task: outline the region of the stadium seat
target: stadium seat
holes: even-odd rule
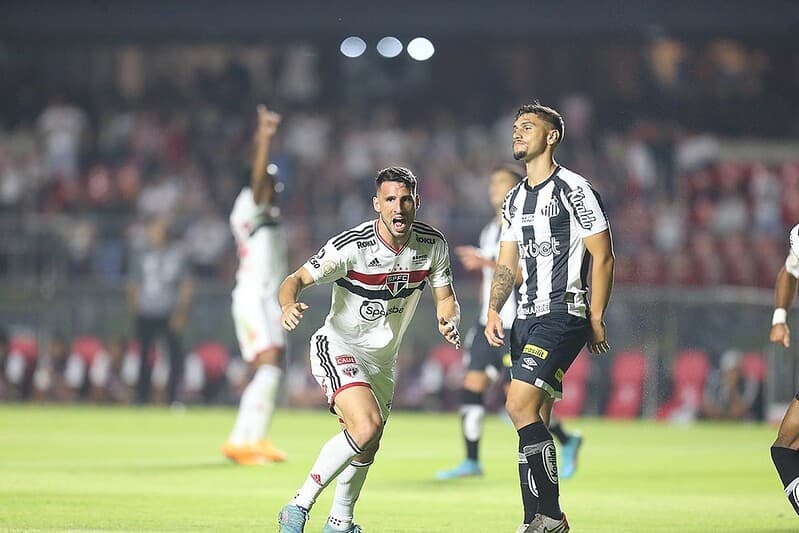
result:
[[[225,374],[230,356],[227,348],[223,343],[212,341],[199,344],[195,349],[195,352],[202,362],[205,373],[205,378],[207,382],[213,382],[225,378]]]
[[[742,364],[744,377],[753,379],[760,383],[764,381],[766,373],[766,362],[764,356],[759,352],[747,352],[743,354]]]
[[[640,416],[644,387],[647,371],[647,358],[643,351],[636,349],[630,349],[618,353],[613,360],[611,372],[611,391],[609,400],[605,410],[605,417],[621,419],[631,419]]]
[[[710,370],[709,360],[705,351],[698,349],[685,349],[677,354],[673,366],[672,381],[673,385],[670,399],[659,408],[657,414],[657,419],[665,419],[670,418],[678,412],[688,414],[693,411],[694,415],[701,405],[704,389],[705,381]]]
[[[71,353],[81,358],[87,365],[92,365],[91,364],[97,356],[105,352],[104,342],[98,337],[91,335],[84,335],[75,338],[72,343],[71,349]]]
[[[564,417],[574,417],[578,416],[582,413],[587,395],[587,382],[591,373],[591,362],[590,355],[584,348],[572,364],[568,371],[563,378],[563,398],[555,403],[553,410],[557,416]]]

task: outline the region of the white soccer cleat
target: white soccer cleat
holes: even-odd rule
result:
[[[541,514],[536,514],[526,530],[525,533],[568,533],[571,529],[564,513],[561,519],[557,520]]]

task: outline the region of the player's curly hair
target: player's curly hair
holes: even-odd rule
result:
[[[392,166],[383,169],[379,171],[375,180],[376,186],[378,189],[382,183],[387,181],[398,182],[405,184],[413,195],[416,193],[417,179],[410,169],[404,167]]]
[[[554,146],[556,146],[561,142],[564,136],[565,128],[564,120],[559,112],[553,108],[541,104],[538,100],[534,100],[532,103],[523,105],[519,108],[516,114],[516,119],[525,114],[534,114],[549,124],[553,129],[557,130],[559,134],[558,139]]]

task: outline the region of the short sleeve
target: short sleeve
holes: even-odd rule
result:
[[[437,252],[435,257],[431,265],[431,269],[428,278],[432,287],[443,287],[451,284],[453,280],[451,269],[448,246],[445,242],[441,242],[441,245],[436,248]]]
[[[514,187],[506,196],[502,208],[502,223],[500,235],[500,240],[518,242],[522,240],[522,236],[519,222],[520,218],[517,216],[517,209],[512,201],[513,194],[516,189]]]
[[[585,238],[609,229],[608,221],[600,195],[586,183],[575,186],[573,189],[563,191],[564,200],[577,224],[579,238]]]
[[[316,284],[328,283],[345,276],[348,269],[348,262],[345,254],[334,246],[331,239],[313,256],[310,257],[304,265],[305,269],[310,273]]]
[[[799,279],[799,256],[796,255],[793,250],[790,250],[785,262],[785,268],[787,272],[795,278]]]

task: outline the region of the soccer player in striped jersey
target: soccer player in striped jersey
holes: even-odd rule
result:
[[[604,318],[612,288],[614,263],[610,230],[600,198],[586,179],[556,163],[553,153],[565,134],[563,119],[557,111],[536,102],[520,107],[513,125],[512,143],[514,158],[525,162],[527,178],[508,193],[504,202],[500,251],[492,283],[485,334],[490,346],[502,347],[505,336],[500,310],[514,289],[516,269],[521,267],[522,277],[518,310],[510,335],[512,380],[507,393],[506,408],[519,436],[518,457],[524,514],[523,523],[517,530],[522,533],[566,533],[570,526],[559,504],[558,474],[555,448],[548,425],[554,400],[562,396],[562,378],[586,342],[592,354],[609,351]],[[589,303],[587,279],[591,272],[591,297]]]
[[[791,402],[781,422],[776,439],[771,448],[771,455],[779,476],[783,484],[785,493],[794,510],[799,514],[799,392]],[[787,349],[790,345],[790,332],[787,322],[787,311],[791,306],[799,286],[799,225],[795,225],[789,233],[790,249],[784,265],[778,273],[775,285],[775,310],[773,314],[771,331],[769,337],[771,342],[782,345]]]
[[[466,372],[461,393],[461,429],[465,445],[466,458],[453,468],[438,472],[436,477],[441,480],[484,475],[479,459],[479,444],[482,436],[485,411],[483,395],[493,381],[501,379],[506,387],[509,382],[510,353],[507,344],[499,348],[490,346],[483,332],[485,327],[492,279],[499,251],[503,201],[508,192],[525,177],[518,166],[502,165],[493,170],[489,178],[488,197],[497,215],[480,231],[479,248],[471,246],[460,246],[454,249],[465,269],[471,271],[480,270],[482,274],[480,299],[481,307],[476,324],[468,332],[464,343],[463,362]],[[576,458],[582,439],[580,435],[567,433],[558,419],[553,415],[550,420],[549,428],[561,444],[560,476],[563,480],[572,476],[576,467]],[[500,313],[506,336],[510,335],[510,329],[515,318],[517,303],[515,298],[509,296]]]
[[[254,140],[255,146],[249,186],[243,188],[236,199],[230,217],[230,224],[237,244],[239,260],[235,287],[232,294],[232,311],[237,337],[243,358],[250,366],[254,375],[242,394],[238,414],[232,430],[222,449],[224,455],[239,464],[249,465],[285,460],[285,453],[273,446],[266,436],[274,410],[282,371],[281,365],[285,347],[285,333],[280,326],[280,310],[277,298],[278,283],[286,274],[286,246],[274,202],[275,192],[273,177],[267,171],[270,145],[281,119],[280,115],[261,105],[257,107],[258,121]]]
[[[311,336],[311,370],[328,399],[331,411],[339,417],[343,430],[325,443],[306,480],[293,499],[279,513],[278,520],[281,533],[302,533],[310,510],[322,490],[336,477],[337,483],[333,505],[323,531],[329,533],[338,531],[359,532],[361,528],[353,523],[353,509],[375,455],[391,406],[394,389],[393,371],[400,344],[425,287],[429,282],[435,304],[439,332],[449,342],[459,347],[460,308],[453,289],[447,241],[438,230],[415,219],[420,203],[415,176],[406,167],[390,167],[380,171],[376,178],[376,193],[372,204],[379,218],[361,224],[332,238],[300,268],[284,280],[279,293],[283,327],[290,331],[296,328],[308,306],[297,299],[302,289],[314,284],[333,283],[331,308],[323,326]]]

